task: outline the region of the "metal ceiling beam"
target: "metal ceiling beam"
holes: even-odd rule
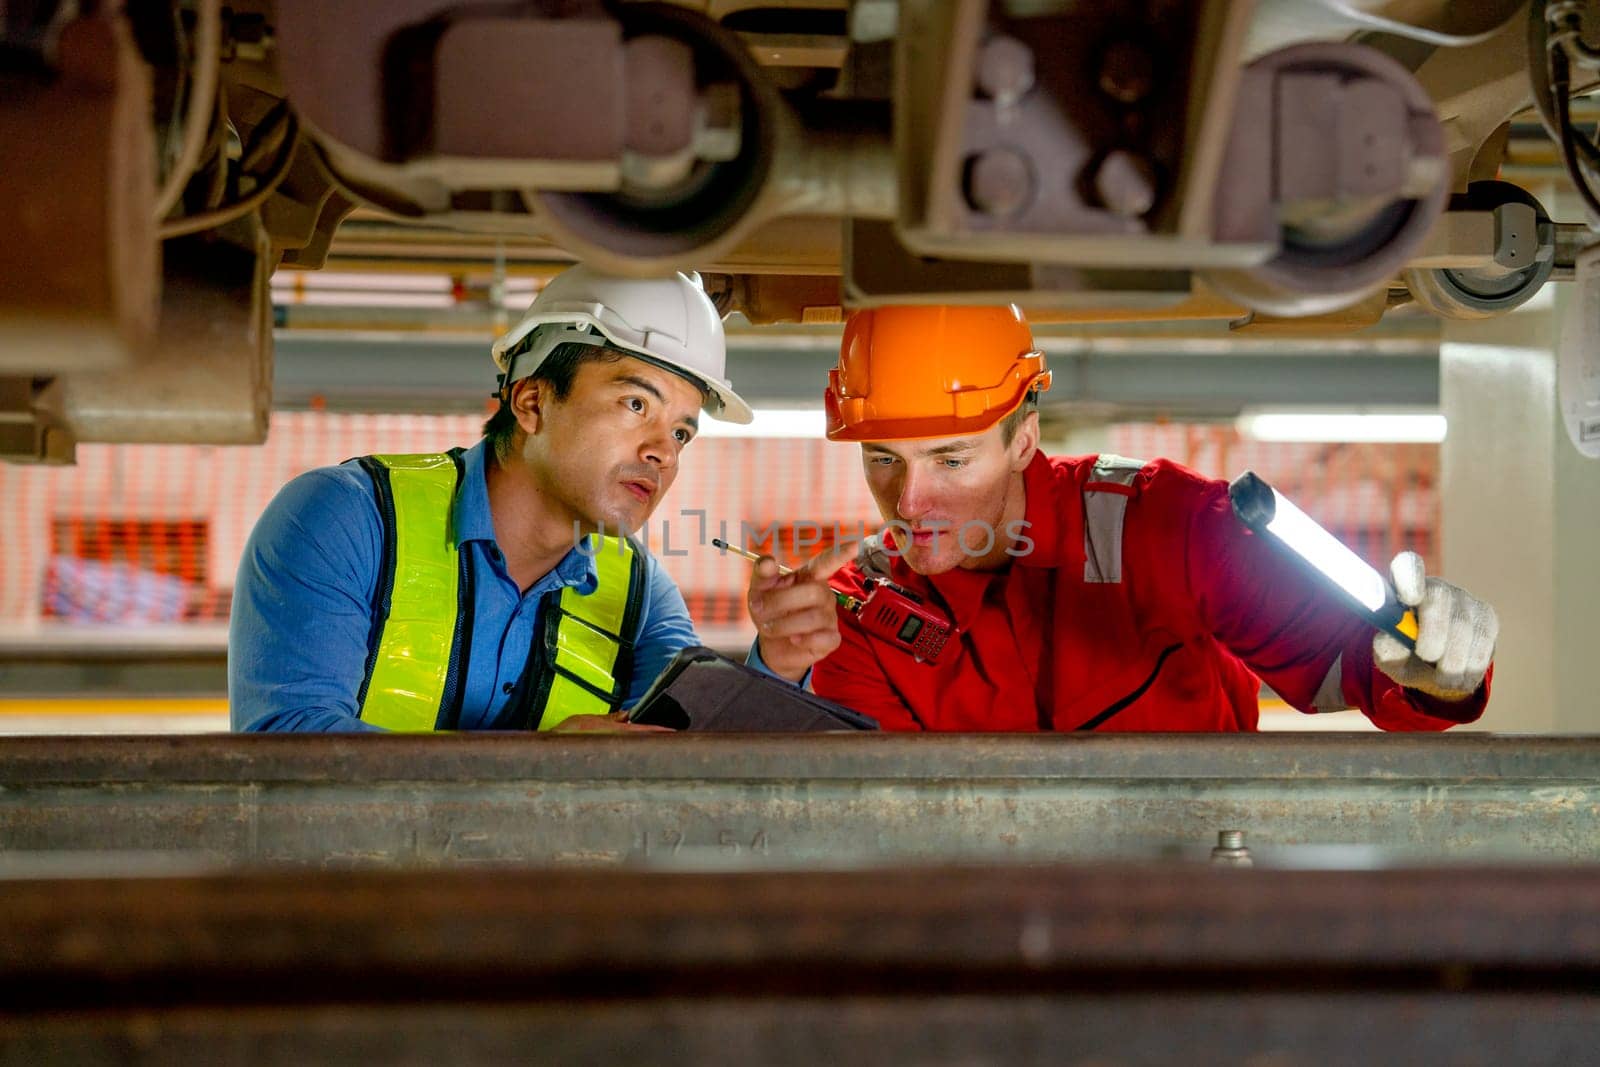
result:
[[[1427,340],[1358,346],[1337,343],[1230,346],[1231,351],[1188,351],[1195,342],[1179,338],[1093,342],[1064,338],[1044,342],[1056,378],[1045,408],[1131,414],[1157,412],[1176,418],[1232,415],[1245,406],[1288,405],[1348,406],[1378,403],[1430,407],[1439,403],[1437,343]],[[280,330],[277,340],[274,403],[280,409],[326,408],[330,410],[410,412],[482,412],[494,387],[486,342],[401,335],[379,339],[370,336]],[[838,356],[830,338],[735,339],[729,351],[729,375],[741,393],[756,406],[820,405],[821,388]]]

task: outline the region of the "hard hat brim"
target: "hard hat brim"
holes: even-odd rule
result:
[[[975,436],[986,432],[1021,407],[1030,393],[1047,391],[1051,383],[1051,371],[1040,371],[1030,377],[1007,403],[966,417],[948,413],[907,418],[864,418],[848,421],[843,417],[833,385],[824,388],[824,404],[826,424],[825,435],[828,440],[857,443],[880,441],[926,440]]]
[[[688,379],[701,387],[706,396],[706,402],[703,406],[707,414],[719,421],[737,424],[751,424],[754,420],[753,409],[731,389],[728,384],[689,367],[623,346],[616,346],[628,353]]]
[[[716,420],[738,424],[753,423],[753,412],[747,403],[732,390],[729,384],[673,359],[616,336],[593,318],[581,324],[567,317],[543,322],[534,322],[505,335],[493,348],[494,360],[505,377],[506,386],[535,374],[551,352],[561,344],[570,342],[608,347],[650,363],[690,381],[702,390],[705,412]],[[540,342],[545,351],[512,354],[516,346],[539,327],[557,324],[572,327],[569,331],[553,336],[548,343]]]

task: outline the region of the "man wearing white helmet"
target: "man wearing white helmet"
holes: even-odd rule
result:
[[[302,730],[638,729],[612,713],[637,699],[676,652],[697,641],[681,595],[668,575],[626,534],[643,526],[671,484],[702,412],[727,421],[750,422],[752,413],[725,381],[725,345],[720,315],[693,276],[643,280],[608,277],[580,266],[562,273],[541,292],[521,322],[494,345],[501,403],[475,447],[436,455],[369,456],[302,474],[280,491],[253,531],[240,565],[230,628],[229,689],[234,730]]]

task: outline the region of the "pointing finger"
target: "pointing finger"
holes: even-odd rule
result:
[[[802,569],[809,576],[818,581],[826,581],[845,565],[856,558],[860,550],[860,541],[841,541],[808,561]]]

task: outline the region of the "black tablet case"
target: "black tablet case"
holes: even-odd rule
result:
[[[699,732],[795,732],[877,730],[876,721],[699,645],[681,650],[630,713],[631,721]]]

